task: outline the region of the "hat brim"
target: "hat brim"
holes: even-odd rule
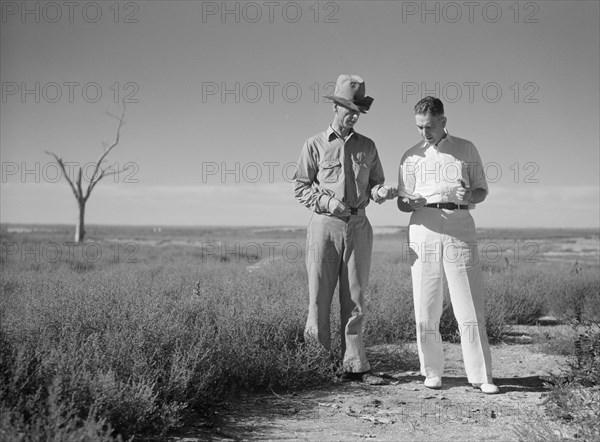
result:
[[[342,97],[336,96],[325,96],[324,98],[332,100],[335,103],[347,109],[358,112],[365,113],[370,109],[370,102],[368,106],[360,106],[349,100]]]

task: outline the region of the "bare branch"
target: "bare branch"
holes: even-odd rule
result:
[[[111,176],[123,172],[132,168],[133,166],[130,164],[121,169],[108,172],[109,173],[105,173],[105,176]],[[110,168],[106,169],[102,172],[107,172]]]
[[[91,193],[93,189],[96,185],[105,175],[104,171],[103,171],[98,175],[97,179],[89,184],[85,199],[87,200],[91,194]]]
[[[103,169],[100,174],[98,178],[93,182],[88,190],[88,194],[86,196],[86,200],[89,196],[89,195],[93,189],[96,185],[102,178],[118,174],[125,171],[130,169],[133,166],[130,166],[130,165],[123,168],[122,169],[109,171],[109,169],[113,167],[111,165],[108,169]]]
[[[74,184],[67,172],[63,160],[56,155],[55,153],[45,150],[45,154],[46,153],[54,157],[55,160],[59,165],[62,171],[63,175],[67,181],[73,192],[77,200],[78,198],[78,201],[80,197],[78,194]]]
[[[124,123],[125,110],[124,107],[120,117],[116,117],[114,114],[110,114],[107,110],[107,114],[117,118],[119,122],[117,128],[114,142],[110,146],[106,147],[103,153],[97,161],[89,183],[85,197],[85,199],[89,198],[91,192],[97,183],[106,175],[104,171],[101,167],[106,157],[111,151],[115,147],[118,145],[120,137],[120,131]]]
[[[119,121],[121,120],[122,115],[124,115],[125,111],[125,106],[123,106],[123,110],[122,111],[121,116],[115,114],[107,110],[105,114]]]

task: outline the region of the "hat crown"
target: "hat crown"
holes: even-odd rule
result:
[[[369,110],[374,98],[365,95],[366,88],[365,86],[365,82],[360,76],[351,74],[342,74],[337,79],[333,95],[325,97],[332,100],[337,104],[357,112],[365,113]]]
[[[363,79],[357,75],[343,74],[338,77],[333,95],[352,101],[356,100],[361,101],[365,96],[365,83]]]

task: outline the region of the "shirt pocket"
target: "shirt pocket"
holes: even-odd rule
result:
[[[320,165],[320,182],[325,183],[334,183],[338,182],[340,176],[341,170],[341,162],[338,160],[324,160]]]

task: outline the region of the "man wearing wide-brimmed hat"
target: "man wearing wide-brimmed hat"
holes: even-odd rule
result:
[[[334,120],[326,130],[308,139],[302,149],[295,176],[294,190],[296,199],[313,212],[308,226],[306,260],[309,283],[309,309],[305,332],[306,339],[319,343],[327,349],[331,350],[330,310],[333,294],[338,281],[341,313],[341,328],[344,380],[363,380],[371,368],[365,354],[362,336],[365,310],[365,293],[367,288],[371,261],[373,234],[365,209],[371,199],[378,203],[396,197],[396,189],[390,186],[384,186],[384,173],[375,144],[372,140],[354,131],[354,127],[361,113],[367,113],[373,101],[371,97],[365,95],[365,81],[357,75],[342,74],[337,80],[333,96],[325,97],[333,101]]]

